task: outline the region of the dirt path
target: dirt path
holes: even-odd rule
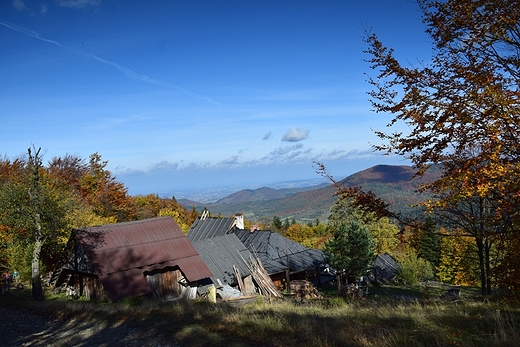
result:
[[[173,342],[168,342],[160,333],[152,328],[149,329],[137,323],[120,324],[100,323],[74,320],[63,321],[50,317],[41,316],[23,309],[15,309],[0,307],[0,346],[52,346],[56,347],[73,346],[154,346],[173,347],[178,345]]]

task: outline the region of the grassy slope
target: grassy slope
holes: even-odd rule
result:
[[[135,300],[119,304],[100,304],[66,301],[62,298],[54,298],[42,303],[36,303],[25,300],[21,305],[19,299],[9,296],[0,297],[0,305],[22,307],[26,310],[34,310],[68,321],[71,328],[78,321],[110,322],[108,329],[126,324],[135,329],[160,332],[161,339],[187,346],[348,346],[366,347],[393,346],[520,346],[520,307],[515,304],[503,304],[498,302],[467,299],[456,302],[447,302],[436,299],[421,301],[406,301],[393,299],[395,292],[385,294],[381,292],[378,296],[372,295],[365,301],[348,305],[341,298],[331,297],[303,302],[288,300],[265,300],[260,298],[252,303],[240,306],[223,303],[214,305],[200,301],[181,303],[157,303]],[[386,287],[380,290],[397,291],[402,294],[404,289],[419,296],[422,291],[415,288],[390,289]]]

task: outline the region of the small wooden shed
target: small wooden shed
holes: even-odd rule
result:
[[[107,298],[110,302],[145,295],[154,295],[171,298],[195,295],[198,282],[211,278],[213,274],[172,217],[160,217],[145,220],[76,229],[72,231],[66,250],[54,270],[51,281],[56,288],[65,286],[78,295],[84,295],[89,299]]]

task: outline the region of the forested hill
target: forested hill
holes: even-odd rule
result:
[[[248,189],[242,190],[220,199],[215,204],[232,204],[255,201],[263,201],[268,200],[281,199],[289,197],[301,192],[312,190],[328,186],[328,184],[321,184],[321,185],[312,187],[298,188],[287,188],[277,189],[266,187],[255,189]]]
[[[236,213],[243,213],[249,220],[257,220],[262,218],[271,219],[276,215],[283,219],[288,218],[294,218],[300,222],[314,222],[317,218],[321,221],[325,221],[328,217],[329,210],[336,199],[334,195],[336,189],[330,185],[321,185],[316,187],[283,189],[262,188],[251,190],[242,190],[225,197],[214,203],[204,204],[179,199],[179,202],[189,208],[194,206],[198,209],[206,208],[214,215],[220,214],[224,216],[232,215]],[[416,172],[411,166],[377,165],[344,178],[339,183],[347,187],[352,186],[360,186],[365,190],[372,190],[377,196],[390,203],[395,211],[401,211],[407,215],[415,214],[415,209],[411,205],[423,199],[416,191],[418,185],[422,182],[430,181],[440,174],[437,168],[430,169],[422,179],[413,178]]]

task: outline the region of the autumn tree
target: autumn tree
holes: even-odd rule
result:
[[[62,157],[54,157],[49,161],[47,171],[53,185],[57,186],[64,189],[72,189],[78,192],[81,192],[81,183],[83,176],[87,174],[89,169],[85,159],[75,155],[66,154]]]
[[[518,250],[520,250],[520,233],[514,233],[516,234],[505,235],[500,241],[498,248],[499,252],[502,252],[504,255],[498,265],[494,270],[494,275],[507,291],[507,295],[512,295],[518,298],[520,294],[520,258],[518,255]]]
[[[429,206],[434,211],[457,212],[459,217],[469,208],[485,207],[484,228],[468,228],[463,230],[474,237],[479,255],[482,294],[490,294],[492,281],[489,254],[495,234],[517,232],[520,224],[520,215],[517,207],[520,202],[520,141],[519,91],[520,71],[520,3],[516,0],[491,0],[487,1],[459,0],[436,1],[432,0],[418,0],[426,30],[433,43],[433,55],[430,62],[415,66],[406,66],[395,58],[393,50],[386,47],[374,33],[368,32],[366,39],[371,67],[379,72],[377,77],[368,79],[373,88],[369,94],[375,111],[394,115],[388,126],[397,129],[393,132],[375,131],[384,143],[375,147],[380,150],[405,156],[423,173],[433,164],[442,164],[443,170],[440,178],[422,187],[436,193],[436,198]],[[472,221],[471,225],[478,225],[479,221]],[[405,124],[406,132],[400,125]]]
[[[131,208],[135,215],[135,219],[139,220],[156,217],[167,216],[174,218],[177,223],[185,233],[187,232],[197,217],[198,216],[197,212],[193,209],[189,211],[174,198],[161,198],[156,194],[149,194],[147,195],[138,195],[130,198]]]
[[[96,207],[90,203],[90,197],[82,187],[84,176],[89,174],[89,167],[85,159],[75,155],[66,154],[61,157],[54,157],[49,161],[45,171],[47,184],[52,190],[61,194],[61,204],[69,206],[66,218],[67,220],[68,229],[80,228],[82,227],[116,223],[118,219],[114,216],[103,216],[96,212]],[[68,241],[65,238],[64,242]]]
[[[133,207],[136,217],[138,220],[156,217],[158,216],[161,209],[166,207],[163,203],[160,197],[156,194],[149,194],[147,195],[136,195],[131,198]]]
[[[440,231],[446,236],[441,238],[441,254],[436,274],[442,282],[460,285],[473,286],[479,284],[479,272],[478,261],[476,258],[475,243],[470,235],[465,234],[462,230],[458,229],[449,230],[444,228]]]
[[[285,236],[290,239],[303,245],[310,248],[315,248],[319,237],[319,235],[316,235],[314,228],[304,224],[295,223],[288,227],[285,232]]]
[[[32,251],[29,275],[32,281],[33,299],[38,300],[43,300],[43,294],[40,277],[40,268],[42,257],[51,252],[59,242],[57,240],[67,232],[66,223],[66,216],[69,205],[63,203],[63,197],[60,192],[52,189],[48,182],[42,163],[41,149],[29,148],[27,161],[19,161],[20,165],[16,170],[17,176],[10,175],[3,178],[0,184],[0,223],[3,234],[9,236],[11,243],[10,253],[17,252],[17,261],[13,261],[12,265],[20,262],[20,257],[24,256],[23,252]]]
[[[127,189],[123,183],[117,181],[110,171],[106,169],[108,161],[103,161],[100,154],[95,153],[89,156],[89,161],[86,172],[81,176],[80,183],[81,193],[87,200],[97,214],[103,217],[115,217],[118,222],[131,221],[134,217],[134,212],[132,209],[131,199],[127,192]]]
[[[72,229],[87,226],[106,224],[128,219],[133,216],[131,201],[123,185],[117,181],[105,168],[106,164],[97,153],[91,157],[89,163],[78,157],[69,155],[53,158],[46,167],[42,162],[41,149],[30,148],[26,159],[10,160],[6,158],[0,160],[0,260],[3,266],[10,269],[17,269],[24,279],[32,279],[33,297],[40,301],[43,297],[40,278],[41,271],[50,269],[65,245]],[[189,212],[183,209],[183,215],[190,216]]]

